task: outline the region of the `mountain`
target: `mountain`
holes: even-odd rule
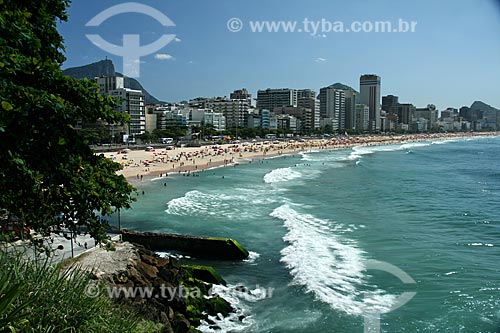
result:
[[[483,102],[479,101],[475,101],[470,107],[471,111],[475,111],[494,112],[499,112],[500,110],[493,107]]]
[[[138,81],[132,78],[127,77],[115,71],[115,67],[111,60],[103,60],[98,62],[78,67],[74,67],[63,70],[63,74],[71,77],[77,79],[84,79],[82,78],[92,79],[96,77],[105,76],[117,76],[124,77],[124,84],[125,88],[137,90],[142,90],[145,96],[145,100],[146,104],[164,104],[165,102],[160,101],[149,93]]]
[[[500,120],[500,110],[497,109],[483,102],[479,101],[476,101],[471,105],[469,114],[473,117],[474,113],[476,119],[481,119],[482,123],[482,128],[486,128],[493,129],[497,130],[499,126]]]

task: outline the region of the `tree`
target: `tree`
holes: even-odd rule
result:
[[[60,67],[64,60],[62,39],[56,28],[57,20],[67,20],[66,10],[69,0],[0,0],[0,203],[0,210],[4,210],[37,231],[45,233],[54,225],[63,224],[72,229],[76,229],[76,224],[88,226],[91,236],[101,240],[104,236],[103,229],[105,224],[98,216],[111,214],[117,209],[130,207],[133,190],[124,177],[116,174],[121,166],[101,155],[97,155],[88,147],[88,142],[75,128],[80,123],[91,123],[99,121],[110,123],[122,123],[128,120],[126,115],[114,111],[118,103],[109,97],[101,95],[96,84],[88,80],[79,81],[63,75]]]

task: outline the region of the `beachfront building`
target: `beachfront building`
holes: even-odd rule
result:
[[[281,115],[289,115],[294,117],[297,121],[298,126],[293,133],[309,133],[314,130],[315,116],[315,111],[309,108],[297,107],[292,107],[278,107],[273,110],[273,113],[278,116]],[[278,126],[279,129],[279,123]]]
[[[297,106],[297,97],[298,91],[293,89],[267,89],[265,90],[259,90],[257,93],[257,107],[260,109],[275,110],[273,109],[277,107],[288,106]]]
[[[280,129],[284,130],[285,133],[291,133],[296,134],[300,132],[300,130],[301,124],[300,126],[301,121],[295,117],[291,115],[285,114],[278,114],[280,115],[276,115],[277,124],[277,128]]]
[[[386,111],[387,112],[391,112],[392,114],[392,109],[398,105],[399,103],[399,97],[394,95],[388,95],[382,97],[382,110]]]
[[[178,109],[178,111],[183,114],[187,121],[187,126],[201,126],[204,120],[204,116],[207,111],[207,109],[202,109],[187,107],[183,107]]]
[[[237,128],[246,127],[247,120],[248,116],[251,111],[251,107],[248,100],[244,99],[231,99],[229,100],[225,98],[217,98],[209,100],[206,104],[206,107],[214,112],[223,114],[225,118],[226,122],[226,129],[230,129]]]
[[[265,109],[259,109],[260,120],[261,124],[260,126],[264,129],[270,129],[271,118],[275,115],[269,110]]]
[[[145,116],[146,124],[145,128],[146,132],[150,133],[154,133],[152,132],[157,129],[157,115],[153,113],[146,113]]]
[[[157,117],[157,129],[164,130],[170,128],[175,128],[184,127],[188,125],[188,118],[186,114],[181,112],[181,108],[176,106],[157,106],[153,112]]]
[[[434,104],[429,104],[427,107],[423,108],[416,108],[414,112],[414,121],[424,122],[420,119],[425,119],[427,122],[427,127],[426,131],[437,128],[438,114],[438,112]]]
[[[322,118],[327,118],[331,119],[331,125],[333,131],[338,131],[340,126],[340,121],[341,113],[345,111],[345,90],[327,87],[325,88],[321,88],[319,96],[320,104],[320,114]]]
[[[262,128],[262,118],[258,109],[254,109],[248,116],[247,121],[247,127],[250,128]]]
[[[141,90],[135,90],[124,87],[124,78],[117,76],[108,76],[106,77],[97,77],[95,80],[99,87],[101,94],[105,94],[114,97],[119,98],[122,102],[117,111],[131,115],[130,116],[130,123],[124,126],[115,124],[109,126],[112,136],[115,137],[122,135],[126,135],[130,136],[139,135],[145,133],[146,129],[145,100],[145,96]]]
[[[401,104],[401,103],[394,108],[393,108],[398,117],[399,124],[408,125],[410,129],[414,118],[415,118],[415,114],[416,108],[413,104],[409,103],[405,103]],[[404,126],[400,129],[404,129],[408,127]]]
[[[188,124],[188,120],[185,114],[177,110],[175,111],[166,111],[163,118],[164,126],[165,127],[161,129],[173,128],[186,127]]]
[[[360,103],[369,106],[369,131],[380,131],[381,93],[381,79],[379,76],[372,74],[365,74],[360,77]]]
[[[141,90],[135,90],[127,88],[118,88],[120,89],[110,90],[106,93],[112,97],[119,98],[122,102],[121,106],[118,107],[118,111],[130,115],[130,120],[129,124],[125,125],[125,133],[130,136],[144,134],[146,130],[146,123],[144,95]]]
[[[369,130],[369,108],[367,105],[363,104],[356,104],[355,111],[355,119],[356,129],[361,132]]]
[[[318,99],[314,96],[306,96],[304,97],[299,97],[297,103],[297,107],[311,110],[311,112],[307,113],[302,121],[302,125],[304,133],[310,133],[320,129],[320,103]],[[315,92],[312,93],[315,94]]]
[[[222,132],[226,130],[226,120],[225,116],[221,113],[217,113],[212,111],[208,111],[204,113],[204,124],[207,125],[212,125],[215,130],[219,132]]]
[[[333,130],[335,131],[339,130],[342,131],[354,129],[356,128],[355,116],[357,99],[358,99],[358,92],[349,86],[340,83],[336,83],[327,87],[321,88],[319,96],[320,106],[320,117],[333,119]]]

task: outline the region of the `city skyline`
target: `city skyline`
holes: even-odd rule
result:
[[[106,40],[117,45],[123,42],[123,34],[141,33],[141,45],[153,42],[163,33],[175,34],[175,40],[156,53],[141,58],[141,82],[150,93],[161,100],[172,102],[191,99],[197,96],[222,96],[238,87],[245,87],[254,94],[259,90],[269,88],[318,89],[338,81],[358,89],[359,76],[365,73],[375,73],[384,79],[381,95],[393,94],[420,107],[433,102],[439,110],[471,104],[474,100],[481,100],[495,107],[500,107],[500,96],[496,93],[497,79],[500,75],[500,45],[496,42],[500,25],[498,3],[494,0],[466,1],[459,4],[448,0],[438,3],[423,1],[418,3],[385,1],[350,3],[319,1],[313,6],[304,7],[302,3],[291,1],[284,7],[275,2],[266,2],[266,6],[244,6],[238,2],[223,0],[212,3],[200,3],[189,0],[181,2],[159,3],[152,1],[140,1],[167,15],[177,26],[166,28],[145,15],[128,13],[111,18],[99,27],[86,27],[86,23],[96,15],[111,6],[123,3],[119,1],[72,3],[69,22],[60,24],[59,29],[65,40],[67,60],[62,68],[81,66],[107,58],[112,60],[121,73],[122,59],[106,52],[91,43],[84,35],[97,32]],[[292,33],[251,32],[248,25],[251,20],[295,20],[301,23],[305,18],[319,22],[324,18],[349,22],[356,20],[385,20],[395,22],[399,19],[418,22],[415,32],[391,34],[387,33],[329,33],[316,35]],[[245,25],[239,33],[229,31],[227,23],[230,18],[240,18]]]

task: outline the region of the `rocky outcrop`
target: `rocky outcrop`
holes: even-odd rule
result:
[[[194,332],[202,319],[208,320],[208,316],[227,315],[234,310],[229,303],[217,295],[211,293],[212,283],[225,284],[224,280],[210,267],[181,265],[179,261],[173,258],[163,258],[140,245],[126,243],[117,243],[117,250],[99,254],[100,248],[93,255],[97,258],[119,258],[122,254],[127,258],[121,258],[120,264],[115,269],[104,260],[100,265],[92,270],[95,280],[103,284],[109,296],[114,298],[119,304],[131,308],[144,317],[148,319],[163,325],[162,332],[177,333]],[[90,270],[93,261],[87,257],[79,264],[82,268]]]
[[[122,240],[143,245],[149,249],[155,251],[177,251],[189,254],[199,258],[219,259],[228,260],[242,260],[248,258],[249,253],[235,240],[227,238],[212,238],[180,235],[153,233],[140,233],[126,230],[122,230]]]

